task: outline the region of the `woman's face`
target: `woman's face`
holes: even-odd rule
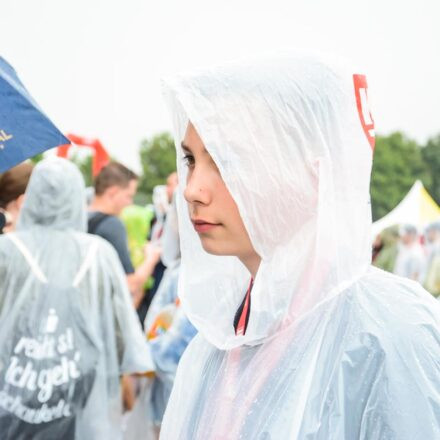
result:
[[[242,220],[236,204],[223,181],[218,168],[209,154],[193,125],[189,123],[182,145],[184,159],[188,168],[187,184],[184,193],[192,223],[200,238],[202,245],[206,252],[216,255],[230,255],[242,258],[247,258],[256,254]]]

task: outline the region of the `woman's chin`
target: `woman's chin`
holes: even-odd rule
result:
[[[213,244],[212,243],[206,244],[202,239],[202,246],[206,253],[217,256],[222,256],[223,254],[219,248]]]
[[[205,251],[209,254],[217,256],[229,256],[234,255],[234,254],[227,250],[224,245],[224,242],[219,243],[219,240],[216,240],[212,238],[206,237],[200,237],[202,246]]]

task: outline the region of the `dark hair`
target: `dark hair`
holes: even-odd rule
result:
[[[20,196],[25,193],[33,168],[32,164],[28,162],[24,162],[6,171],[0,177],[0,207],[5,208],[7,204],[16,199]]]
[[[117,186],[125,188],[129,185],[130,181],[138,179],[138,176],[132,171],[123,165],[117,162],[112,162],[104,167],[97,176],[94,183],[95,190],[95,194],[99,196],[103,194],[109,187],[113,186]]]

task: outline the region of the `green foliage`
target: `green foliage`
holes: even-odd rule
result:
[[[371,189],[373,220],[376,220],[385,215],[397,205],[403,198],[417,179],[421,180],[428,189],[431,184],[431,175],[423,159],[421,149],[416,142],[407,138],[402,132],[396,132],[386,136],[377,136],[374,157],[371,184]]]
[[[30,157],[31,163],[32,161],[35,165],[36,164],[42,160],[44,159],[44,157],[43,153],[40,153],[35,156],[31,158]]]
[[[80,154],[76,152],[69,158],[79,169],[83,175],[86,186],[90,186],[93,184],[92,167],[93,156],[90,154]],[[41,153],[29,159],[35,164],[44,159],[44,153]]]
[[[135,200],[142,200],[144,202],[151,202],[153,188],[157,185],[164,184],[169,174],[176,170],[176,156],[173,138],[169,132],[164,132],[154,136],[152,139],[147,139],[142,142],[140,150],[140,154],[142,170],[142,174],[140,178],[138,194]]]
[[[421,153],[424,161],[431,177],[431,181],[430,185],[427,185],[427,190],[436,201],[440,205],[440,134],[428,140],[427,145],[421,149]]]
[[[149,204],[151,204],[151,194],[150,196],[146,194],[138,189],[137,193],[136,193],[133,202],[134,200],[134,204],[141,206],[145,206]]]
[[[93,184],[92,166],[93,158],[92,154],[83,155],[83,154],[79,155],[76,151],[69,159],[78,167],[82,174],[85,182],[86,187],[92,186]]]
[[[430,139],[425,147],[421,147],[414,141],[401,132],[395,132],[385,136],[377,135],[374,157],[371,184],[371,190],[373,219],[377,220],[393,209],[404,197],[417,179],[421,180],[434,199],[440,204],[440,135]],[[139,183],[139,190],[135,199],[136,203],[145,204],[151,202],[151,197],[154,186],[165,183],[167,176],[176,169],[176,155],[172,136],[166,131],[142,142],[140,152],[142,171]]]

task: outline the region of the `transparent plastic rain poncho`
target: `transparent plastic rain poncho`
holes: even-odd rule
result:
[[[149,333],[152,354],[156,369],[156,374],[152,388],[151,399],[151,408],[154,425],[160,426],[171,391],[177,367],[183,352],[196,333],[195,329],[186,316],[178,301],[177,293],[181,259],[180,258],[180,251],[178,222],[175,197],[169,208],[165,222],[162,241],[162,260],[167,267],[158,289],[147,314],[144,328],[149,331],[161,320],[169,321],[169,328],[155,331],[156,335]]]
[[[182,357],[162,427],[161,440],[250,439],[393,440],[440,438],[440,306],[420,285],[371,267],[371,213],[369,187],[374,141],[373,122],[366,103],[367,85],[363,72],[338,59],[326,56],[295,53],[277,57],[232,64],[185,74],[165,80],[165,95],[173,116],[178,157],[179,182],[186,182],[186,171],[179,147],[190,119],[217,166],[237,206],[256,251],[262,259],[252,290],[249,322],[245,336],[235,336],[233,320],[248,288],[250,276],[237,258],[207,255],[191,224],[180,187],[178,198],[182,259],[179,295],[184,310],[199,332]]]
[[[126,373],[150,371],[154,368],[150,353],[133,307],[121,266],[116,253],[109,243],[98,237],[86,234],[86,215],[84,186],[81,175],[74,165],[63,159],[50,159],[37,165],[31,177],[16,232],[0,238],[0,391],[0,410],[1,438],[45,440],[50,439],[118,439],[121,435],[121,406],[120,375]],[[67,420],[68,413],[51,412],[50,408],[63,404],[56,396],[62,396],[67,387],[69,397],[81,394],[75,402],[74,417]],[[51,369],[38,375],[36,382],[41,389],[40,393],[49,389],[46,385],[51,381],[52,387],[49,394],[38,402],[32,395],[35,384],[27,368],[40,371],[45,362]],[[65,334],[59,334],[53,345],[51,340],[57,329],[64,328],[75,351],[71,353],[59,347]],[[49,310],[49,316],[44,312],[45,302],[52,302],[56,300],[57,309],[68,313],[58,317],[53,309]],[[18,425],[19,436],[10,437],[11,420]],[[45,350],[36,351],[47,339],[51,344],[51,354]],[[88,374],[83,378],[76,369],[83,367]],[[70,371],[69,381],[63,380],[65,371]],[[29,335],[27,339],[21,339],[21,331]],[[16,340],[26,342],[24,350]],[[20,412],[17,408],[24,406],[29,409]],[[40,307],[44,313],[39,314],[35,307]],[[64,370],[64,365],[70,365],[70,370]],[[10,396],[18,400],[13,405]],[[18,329],[15,335],[10,329]]]
[[[136,404],[132,411],[127,417],[124,440],[148,440],[157,438],[156,432],[160,427],[173,384],[178,363],[184,350],[195,335],[196,331],[185,315],[177,300],[177,290],[180,265],[180,248],[177,213],[175,199],[174,199],[168,210],[162,234],[162,252],[161,259],[167,267],[152,302],[145,319],[144,326],[148,337],[155,366],[155,374],[153,379],[142,378],[138,382],[140,392]]]

